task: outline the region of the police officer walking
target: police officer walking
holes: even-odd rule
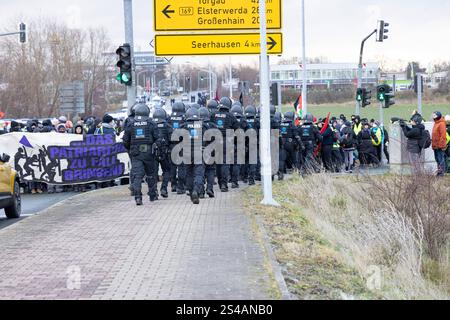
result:
[[[186,173],[186,185],[190,195],[193,204],[199,204],[200,200],[200,195],[204,187],[205,167],[203,161],[203,149],[205,145],[203,134],[208,130],[207,126],[203,124],[199,115],[199,110],[195,108],[190,108],[186,114],[186,120],[184,127],[189,133],[190,140],[191,156],[188,163],[185,163]]]
[[[168,184],[170,180],[171,176],[170,142],[171,137],[172,133],[172,129],[167,120],[167,115],[164,109],[157,109],[153,115],[153,120],[155,124],[155,128],[156,140],[154,144],[153,149],[155,160],[155,170],[158,175],[159,167],[161,165],[162,173],[162,183],[160,193],[163,198],[168,198]]]
[[[172,192],[177,192],[177,194],[185,194],[185,178],[186,180],[185,170],[183,165],[176,166],[172,161],[171,164],[170,178],[171,182]],[[174,130],[182,129],[183,125],[184,125],[185,107],[184,103],[180,102],[176,102],[172,107],[172,113],[169,119],[169,124],[173,131]],[[170,147],[170,153],[175,146],[175,144],[171,142]]]
[[[245,110],[246,128],[246,132],[249,130],[255,130],[255,133],[258,140],[257,149],[257,163],[250,163],[250,158],[251,158],[249,153],[252,149],[250,145],[249,146],[250,141],[246,141],[246,151],[247,149],[246,162],[247,160],[246,168],[248,183],[250,185],[255,185],[256,175],[257,177],[257,171],[259,160],[259,138],[260,122],[257,116],[257,109],[253,106],[248,106]]]
[[[142,181],[145,175],[146,176],[149,190],[150,202],[157,200],[156,187],[156,175],[154,161],[154,157],[152,151],[152,147],[156,139],[154,125],[149,116],[151,112],[146,104],[141,104],[135,107],[135,118],[130,121],[125,130],[123,139],[124,145],[131,155],[131,159],[132,165],[131,174],[133,177],[133,188],[136,204],[139,206],[143,205],[142,196]]]
[[[237,130],[239,127],[239,123],[236,118],[232,115],[230,111],[232,104],[231,99],[227,97],[223,97],[219,104],[219,110],[212,115],[214,122],[219,130],[221,131],[223,140],[223,161],[221,164],[217,164],[217,174],[219,182],[220,190],[223,192],[228,192],[228,183],[230,179],[230,167],[227,163],[227,157],[226,152],[228,144],[229,145],[234,147],[234,141],[227,141],[226,131],[230,129]]]
[[[313,122],[314,118],[312,114],[307,114],[304,119],[304,123],[299,127],[300,137],[303,144],[305,148],[302,153],[301,160],[301,174],[309,174],[313,172],[318,169],[318,165],[315,159],[314,152],[317,145],[322,139],[320,132]]]
[[[216,164],[206,162],[205,165],[206,190],[206,194],[211,198],[215,197],[214,191],[214,187],[216,168]],[[207,130],[212,129],[217,129],[216,125],[211,121],[211,115],[208,109],[204,107],[199,109],[199,114],[200,118],[203,122],[204,126],[206,126]],[[205,194],[204,184],[202,190],[200,194],[200,198],[204,198]],[[204,144],[207,146],[210,142],[204,141]]]
[[[232,189],[239,188],[239,181],[241,173],[244,171],[241,164],[238,163],[238,146],[237,144],[238,142],[236,137],[234,140],[234,162],[231,168],[231,177]],[[239,129],[246,130],[246,121],[245,121],[243,108],[239,102],[235,102],[232,107],[231,112],[235,117],[239,124]]]
[[[280,180],[283,180],[284,174],[288,163],[292,165],[292,168],[299,168],[298,163],[298,151],[303,149],[303,144],[298,129],[295,125],[295,112],[287,112],[283,120],[280,125],[281,146],[280,165],[280,174],[279,176]]]

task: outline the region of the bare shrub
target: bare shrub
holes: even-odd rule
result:
[[[426,228],[424,224],[428,221],[419,217],[426,209],[422,208],[420,213],[404,214],[398,204],[394,205],[391,201],[383,200],[385,194],[389,193],[391,198],[396,194],[399,199],[403,195],[391,184],[378,183],[375,187],[372,178],[353,179],[336,179],[324,173],[306,178],[303,184],[295,179],[286,188],[286,192],[289,197],[295,199],[300,206],[306,209],[305,214],[321,231],[327,239],[337,247],[348,264],[356,268],[363,277],[374,266],[382,270],[382,295],[390,299],[441,298],[448,298],[444,292],[428,281],[422,276],[423,248],[427,248],[425,237]],[[402,206],[406,206],[408,199],[402,199]]]
[[[397,211],[409,218],[415,223],[419,223],[423,225],[425,245],[426,253],[434,260],[439,261],[445,257],[450,235],[450,184],[448,180],[439,178],[425,172],[419,172],[412,176],[394,176],[387,179],[377,179],[371,178],[372,184],[378,192],[377,200],[381,201],[386,206],[392,206]]]

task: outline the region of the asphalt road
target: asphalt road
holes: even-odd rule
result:
[[[0,209],[0,229],[4,228],[12,224],[20,221],[27,218],[27,217],[35,215],[51,206],[77,194],[78,193],[72,192],[64,192],[66,193],[48,194],[35,194],[37,195],[26,194],[22,195],[22,214],[20,219],[16,219],[8,220],[5,215],[3,209]]]

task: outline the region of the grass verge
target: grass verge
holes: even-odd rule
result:
[[[282,267],[284,276],[291,294],[300,299],[448,299],[449,295],[447,274],[448,270],[440,263],[427,260],[423,252],[418,229],[409,219],[404,218],[389,208],[372,208],[374,199],[367,191],[368,186],[366,181],[353,178],[331,178],[325,175],[320,175],[305,179],[295,178],[291,180],[274,184],[274,194],[277,201],[281,204],[282,208],[266,207],[259,205],[262,196],[258,187],[249,188],[245,191],[244,200],[247,211],[251,214],[261,216],[269,235],[277,259]],[[355,201],[359,197],[368,201]]]

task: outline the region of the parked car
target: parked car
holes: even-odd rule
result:
[[[10,157],[3,153],[0,157],[0,209],[4,209],[6,215],[8,219],[15,219],[20,218],[21,212],[21,198],[19,182],[19,178],[17,172],[8,164]]]

